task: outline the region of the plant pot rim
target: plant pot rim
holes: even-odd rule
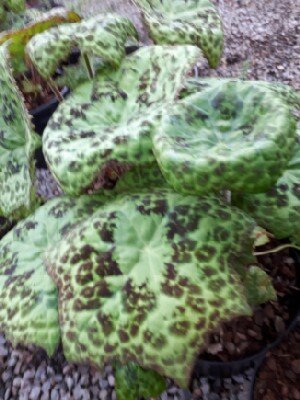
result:
[[[249,394],[250,397],[249,398],[250,400],[254,400],[255,390],[255,386],[258,378],[258,374],[262,367],[263,367],[263,363],[265,362],[265,357],[264,357],[260,364],[255,368],[254,375],[251,386]],[[289,333],[300,327],[296,319],[284,336],[283,339],[288,336]],[[298,317],[300,316],[300,312],[299,310]],[[300,259],[300,255],[299,253],[299,257]]]
[[[239,373],[243,373],[246,369],[251,368],[256,372],[264,360],[268,351],[279,345],[286,336],[299,324],[300,308],[295,307],[295,311],[287,323],[286,329],[283,332],[279,333],[277,339],[265,346],[258,352],[254,354],[237,360],[229,361],[211,361],[199,358],[196,360],[193,373],[193,379],[203,375],[208,376],[213,376],[217,377],[234,375]],[[296,284],[299,288],[300,286],[300,251],[291,248],[290,252],[293,259],[294,258],[296,264],[299,268],[296,268]],[[296,301],[297,305],[300,304],[300,296],[291,296],[290,299]]]
[[[49,107],[50,107],[58,103],[57,97],[53,96],[50,101],[35,108],[29,111],[29,114],[33,117],[37,117],[38,115],[43,113],[47,111]],[[61,91],[60,92],[63,97],[65,97],[68,93],[69,95],[70,90],[68,87],[63,87]]]

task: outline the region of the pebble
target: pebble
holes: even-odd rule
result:
[[[113,375],[109,375],[108,378],[108,382],[111,387],[114,387],[115,385],[115,379]]]
[[[6,357],[8,354],[8,349],[6,347],[2,346],[0,346],[0,357]]]
[[[29,396],[30,400],[38,400],[40,395],[41,391],[40,387],[35,387],[31,390],[30,397]]]
[[[103,389],[100,391],[100,395],[99,396],[101,400],[106,400],[108,394],[107,390]]]

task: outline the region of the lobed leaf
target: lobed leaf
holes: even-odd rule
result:
[[[222,320],[229,320],[237,315],[250,313],[239,275],[235,271],[239,255],[252,250],[250,235],[255,226],[255,222],[237,209],[233,209],[214,198],[201,199],[191,196],[184,196],[165,190],[154,190],[150,193],[124,195],[103,207],[73,229],[60,243],[48,251],[45,259],[48,271],[58,287],[60,308],[59,313],[64,351],[68,361],[87,362],[101,368],[105,362],[117,361],[123,364],[134,362],[145,368],[173,378],[182,386],[187,385],[195,358],[204,344],[207,331],[217,327]]]
[[[0,45],[9,40],[9,52],[13,58],[16,69],[20,68],[18,65],[24,58],[25,47],[29,40],[37,34],[42,32],[54,26],[67,22],[77,22],[81,19],[76,13],[68,11],[62,8],[56,8],[46,13],[34,12],[30,11],[30,16],[29,20],[30,22],[23,26],[16,29],[13,29],[0,33]],[[25,22],[27,18],[26,13],[23,17]]]
[[[283,101],[290,107],[290,111],[295,115],[298,121],[297,136],[297,141],[294,146],[293,155],[288,164],[286,169],[274,186],[267,190],[267,192],[253,195],[247,194],[233,197],[233,202],[248,213],[253,216],[260,225],[267,229],[279,239],[288,238],[297,245],[300,245],[300,121],[300,94],[292,88],[286,85],[278,83],[258,81],[254,83],[259,87],[261,86],[273,91]],[[195,90],[197,85],[199,87],[199,82],[191,81],[187,86],[189,91]],[[211,84],[211,80],[207,80]]]
[[[107,63],[115,67],[119,66],[125,54],[125,45],[127,40],[131,37],[138,38],[138,34],[133,24],[126,18],[113,14],[101,14],[86,21],[83,21],[77,24],[65,24],[51,29],[39,35],[36,35],[28,44],[26,50],[28,55],[42,76],[46,78],[52,76],[61,62],[67,59],[74,45],[79,48],[82,54],[93,55],[99,57]]]
[[[153,135],[153,145],[155,154],[166,180],[178,191],[201,194],[227,189],[234,192],[251,193],[261,192],[271,187],[283,172],[292,154],[292,150],[295,145],[295,122],[287,105],[272,91],[265,87],[261,87],[254,82],[219,80],[213,84],[207,83],[202,86],[203,90],[188,96],[169,109],[163,117],[158,128]]]
[[[265,193],[250,195],[245,195],[238,199],[233,199],[237,205],[255,218],[259,224],[265,228],[279,239],[288,238],[297,245],[300,246],[300,123],[297,131],[298,139],[294,151],[294,155],[290,161],[285,171],[274,186]]]
[[[13,216],[15,220],[28,213],[35,207],[36,200],[34,188],[33,184],[34,180],[34,152],[39,143],[39,138],[33,131],[27,111],[24,104],[22,96],[18,89],[13,77],[11,70],[7,45],[5,44],[0,47],[0,82],[1,86],[0,99],[0,186],[1,190],[0,195],[0,215],[7,217]]]
[[[115,71],[103,71],[99,74],[94,82],[87,82],[80,86],[61,104],[50,120],[43,136],[43,149],[49,167],[65,192],[74,195],[88,191],[103,173],[110,162],[115,162],[122,168],[127,169],[134,166],[141,167],[155,162],[150,135],[153,124],[169,102],[173,101],[181,88],[186,75],[201,55],[199,50],[192,46],[149,46],[139,50],[124,59],[119,69]]]
[[[43,347],[49,355],[53,354],[60,341],[60,332],[58,318],[57,289],[44,268],[43,257],[47,247],[60,241],[63,235],[71,229],[74,224],[92,213],[107,200],[102,196],[84,196],[76,199],[72,199],[65,197],[55,198],[36,210],[34,214],[17,224],[0,242],[0,328],[13,343],[33,344]]]
[[[217,11],[213,4],[207,0],[132,0],[136,5],[140,7],[146,23],[149,28],[151,37],[155,43],[162,44],[170,44],[174,45],[181,44],[189,44],[199,46],[208,61],[211,67],[215,68],[219,63],[223,47],[223,35],[221,21]]]

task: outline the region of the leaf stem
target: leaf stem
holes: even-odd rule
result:
[[[94,73],[93,68],[91,64],[90,60],[87,54],[85,53],[83,53],[83,57],[87,71],[90,79],[93,79],[94,77]]]
[[[293,244],[284,244],[272,249],[260,252],[253,252],[253,255],[256,256],[264,255],[272,253],[276,253],[285,249],[289,248],[293,248],[300,251],[300,247]]]
[[[49,86],[55,95],[58,101],[61,102],[63,101],[63,97],[60,92],[55,82],[55,81],[50,78],[49,77],[48,84]]]

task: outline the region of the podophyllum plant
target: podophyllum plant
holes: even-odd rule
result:
[[[251,314],[252,307],[277,297],[270,279],[257,263],[252,251],[256,236],[260,229],[252,217],[220,199],[220,190],[230,190],[234,201],[245,204],[268,190],[286,176],[286,169],[298,147],[295,121],[290,110],[297,98],[291,90],[258,82],[204,80],[188,81],[187,75],[202,54],[197,46],[148,46],[123,59],[126,39],[134,32],[129,22],[109,15],[106,22],[100,17],[77,25],[79,31],[68,25],[37,36],[28,44],[27,51],[44,77],[51,77],[57,65],[67,55],[61,49],[64,42],[68,52],[73,44],[79,45],[84,52],[93,52],[111,65],[112,56],[106,44],[110,32],[122,34],[113,41],[112,51],[120,68],[104,65],[92,78],[78,86],[69,97],[61,103],[48,125],[43,138],[43,149],[50,169],[67,194],[78,197],[63,196],[50,201],[16,226],[0,241],[0,327],[13,343],[33,343],[44,348],[51,356],[62,340],[65,355],[69,361],[86,362],[101,368],[106,361],[115,365],[118,398],[126,400],[159,395],[165,384],[158,374],[171,377],[183,387],[188,385],[195,358],[204,347],[207,333],[237,316]],[[12,157],[14,144],[10,119],[4,119],[4,165],[11,170],[5,157]],[[285,214],[291,205],[299,210],[296,176],[287,189],[287,197],[296,203],[285,204]],[[286,230],[288,237],[300,237],[296,220]],[[118,181],[114,190],[106,191],[100,186],[108,180]],[[21,148],[28,148],[32,136],[23,134]],[[30,129],[22,112],[15,105],[27,133]],[[4,75],[9,82],[10,93],[16,94],[11,76]],[[93,36],[88,33],[96,20],[98,30]],[[173,3],[162,2],[163,7],[177,7],[180,1]],[[274,206],[272,221],[281,211]],[[50,61],[47,65],[47,45],[50,50]],[[10,175],[3,174],[3,184]],[[97,190],[97,194],[80,195]],[[17,190],[11,183],[11,193]],[[28,170],[28,156],[24,163]],[[7,57],[7,48],[1,50]]]
[[[249,284],[249,292],[241,282],[266,279],[265,273],[257,267],[248,271],[244,262],[253,262],[252,251],[255,222],[240,211],[224,204],[214,197],[200,198],[178,194],[167,189],[153,189],[151,193],[145,192],[116,196],[114,200],[112,195],[88,195],[73,199],[64,197],[51,200],[7,234],[0,243],[1,299],[0,316],[1,328],[13,343],[34,343],[46,349],[51,355],[62,338],[65,355],[69,360],[91,363],[101,368],[104,361],[134,362],[144,367],[172,377],[183,386],[187,385],[194,360],[198,352],[205,344],[205,334],[223,320],[251,313],[250,305],[274,297],[274,291],[270,284],[259,290],[259,285]],[[45,274],[46,265],[51,276]]]
[[[158,44],[187,44],[199,46],[211,67],[215,68],[219,63],[223,47],[223,34],[220,17],[214,5],[208,0],[132,0],[141,10],[145,21],[149,29],[150,37]]]
[[[27,47],[27,51],[28,55],[42,76],[48,79],[53,75],[61,62],[67,59],[74,47],[78,47],[88,64],[88,71],[91,78],[95,75],[90,60],[91,56],[97,56],[105,63],[118,68],[125,54],[125,45],[128,40],[134,39],[138,40],[138,34],[133,24],[127,19],[115,14],[102,14],[76,24],[65,24],[49,30],[43,34],[35,36],[29,43]]]
[[[28,113],[22,100],[22,96],[18,90],[14,80],[9,59],[8,43],[0,46],[0,82],[1,86],[0,97],[0,184],[1,191],[0,196],[0,216],[9,217],[16,219],[29,214],[34,208],[36,203],[33,184],[34,178],[34,151],[40,144],[40,138],[33,132]]]
[[[262,193],[254,194],[247,193],[243,190],[242,192],[233,194],[233,203],[241,208],[254,217],[256,221],[279,239],[288,238],[296,245],[300,246],[300,233],[299,229],[300,223],[300,193],[299,189],[300,181],[300,160],[299,162],[300,150],[300,94],[289,86],[278,83],[270,82],[259,81],[245,83],[254,86],[255,90],[266,90],[271,91],[271,96],[276,97],[290,108],[290,113],[293,114],[297,121],[296,140],[294,144],[291,157],[284,171],[273,186],[269,187],[266,192]],[[236,82],[239,84],[239,80],[231,79],[226,79],[220,80],[212,78],[200,79],[189,79],[184,90],[181,95],[183,98],[196,92],[202,92],[208,89],[218,90],[223,84],[227,85]],[[272,170],[271,178],[274,172]],[[279,113],[274,118],[278,117]],[[261,175],[263,167],[260,172]]]

